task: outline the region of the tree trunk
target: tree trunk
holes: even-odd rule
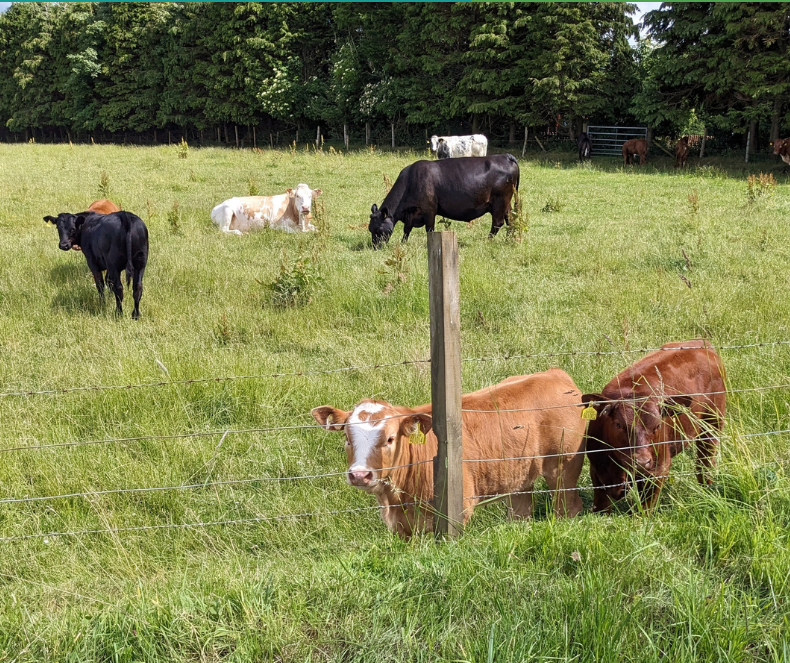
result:
[[[575,142],[576,139],[575,134],[575,126],[574,128],[575,119],[572,115],[569,120],[568,126],[569,126],[569,139]]]
[[[750,153],[754,152],[756,132],[756,121],[752,120],[749,125],[747,136],[745,159],[745,162],[748,163],[750,158]]]
[[[653,131],[652,127],[648,126],[647,130],[647,134],[646,138],[647,144],[648,150],[652,144],[653,135]],[[642,165],[641,162],[640,165]]]
[[[508,143],[511,145],[516,143],[516,126],[515,122],[510,122],[509,129],[509,136]]]
[[[782,107],[782,102],[780,98],[776,97],[773,105],[771,126],[770,135],[770,141],[772,145],[779,137],[780,119]]]
[[[318,125],[317,128],[315,146],[316,144],[316,150],[319,146],[320,140],[320,125]]]
[[[393,121],[391,124],[391,145],[394,150],[395,147],[395,125]]]
[[[168,145],[171,145],[171,132],[172,131],[168,130]]]
[[[257,148],[257,143],[256,128],[254,125],[252,129],[253,131],[253,147],[256,148]]]
[[[240,145],[239,144],[238,125],[234,123],[235,141],[237,149],[238,149]]]
[[[346,151],[348,151],[349,142],[348,129],[347,124],[344,123],[343,127],[344,141],[344,146]]]
[[[522,159],[525,155],[525,154],[528,138],[528,128],[526,125],[524,128],[524,140],[522,150]]]
[[[365,126],[365,142],[366,146],[369,144],[370,140],[370,123],[366,121]]]
[[[229,143],[229,137],[227,123],[225,123],[227,122],[223,123],[224,127],[224,132],[225,142],[226,144]]]
[[[707,129],[704,125],[703,129],[703,133],[701,142],[700,151],[699,157],[700,159],[704,157],[706,142]]]

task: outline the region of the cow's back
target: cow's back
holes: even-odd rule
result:
[[[535,478],[558,464],[557,454],[575,454],[565,458],[565,464],[576,464],[581,469],[585,423],[581,418],[581,393],[568,374],[558,368],[546,372],[510,378],[498,384],[463,397],[464,459],[520,458],[524,460],[482,463],[465,463],[465,470],[473,475],[464,479],[475,484],[475,493],[518,491],[524,483],[524,476]]]
[[[237,230],[241,232],[268,227],[278,227],[288,208],[288,194],[281,194],[273,196],[257,196],[235,197],[225,201],[212,210],[212,218],[216,224],[218,219],[230,211],[233,216],[229,226],[230,230]]]

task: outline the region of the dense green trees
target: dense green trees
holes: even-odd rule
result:
[[[790,118],[789,3],[760,4],[668,3],[646,17],[651,39],[640,42],[631,18],[633,4],[607,3],[153,3],[17,3],[0,16],[0,134],[6,138],[165,139],[168,132],[217,140],[267,143],[281,132],[289,143],[300,130],[300,143],[313,138],[318,125],[324,135],[339,140],[346,125],[358,141],[371,129],[375,143],[386,141],[393,126],[401,141],[422,139],[426,133],[483,131],[495,142],[516,141],[524,126],[555,129],[572,138],[587,120],[598,123],[645,123],[667,134],[678,133],[692,117],[734,132],[775,136]]]

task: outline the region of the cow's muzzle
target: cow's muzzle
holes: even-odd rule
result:
[[[72,247],[72,243],[69,239],[69,241],[61,241],[59,244],[59,248],[64,251],[69,251]]]
[[[370,487],[373,482],[373,472],[369,470],[356,470],[348,472],[348,480],[351,485],[364,488]]]

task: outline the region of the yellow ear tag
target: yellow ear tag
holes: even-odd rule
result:
[[[597,419],[597,412],[594,407],[588,406],[581,411],[581,419],[589,421]]]
[[[420,427],[420,423],[418,421],[417,425],[417,429],[415,433],[410,434],[409,439],[410,444],[418,444],[420,445],[425,443],[425,434],[421,431]]]

